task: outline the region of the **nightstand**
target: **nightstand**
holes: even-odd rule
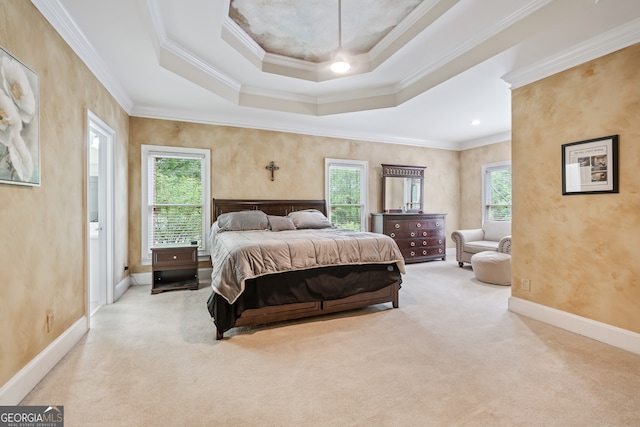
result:
[[[151,294],[155,294],[166,291],[184,289],[197,290],[199,286],[198,277],[198,246],[193,246],[178,245],[174,246],[162,246],[151,248],[152,256],[152,285]]]

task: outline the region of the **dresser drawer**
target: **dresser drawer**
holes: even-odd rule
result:
[[[391,219],[384,222],[384,226],[385,234],[388,234],[394,231],[408,230],[410,227],[410,221],[404,220],[397,220]]]
[[[400,249],[415,248],[440,247],[445,244],[445,240],[436,238],[426,239],[419,238],[417,239],[397,239],[396,242]]]
[[[410,213],[408,214],[372,214],[372,231],[385,234],[394,239],[407,263],[412,263],[438,259],[446,260],[445,214],[428,214]]]

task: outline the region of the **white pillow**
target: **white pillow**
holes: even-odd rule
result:
[[[501,221],[485,220],[483,224],[484,236],[484,240],[491,241],[499,241],[503,237],[511,235],[511,221]]]

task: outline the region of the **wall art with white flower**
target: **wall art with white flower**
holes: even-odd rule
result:
[[[2,48],[0,48],[0,183],[17,184],[35,186],[40,186],[39,110],[39,99],[38,76],[32,71]]]

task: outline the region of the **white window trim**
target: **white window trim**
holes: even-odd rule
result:
[[[327,216],[331,221],[331,213],[329,201],[330,201],[329,188],[329,168],[331,165],[352,166],[363,168],[364,177],[361,188],[361,197],[362,203],[361,220],[362,230],[368,230],[368,224],[367,222],[368,214],[368,161],[352,160],[345,159],[325,158],[325,199],[327,206]]]
[[[207,259],[210,252],[208,238],[211,225],[210,192],[210,149],[205,149],[164,146],[146,145],[142,145],[141,148],[142,153],[141,158],[141,179],[142,183],[141,200],[141,221],[142,225],[141,246],[141,259],[144,265],[151,262],[148,243],[148,230],[149,220],[147,211],[148,201],[148,157],[150,154],[187,155],[196,155],[204,157],[203,167],[203,208],[203,244],[204,250],[199,253],[201,260]]]
[[[487,164],[482,164],[482,202],[481,200],[482,217],[483,223],[486,219],[486,202],[487,198],[486,189],[486,181],[487,171],[493,169],[497,169],[502,168],[507,166],[511,167],[511,161],[506,161],[502,162],[498,162]]]

